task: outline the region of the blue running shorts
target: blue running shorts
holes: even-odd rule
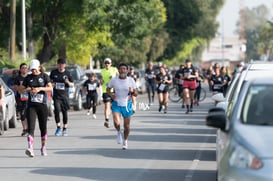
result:
[[[118,103],[115,101],[112,102],[112,107],[111,105],[112,112],[116,112],[121,114],[124,117],[122,118],[127,118],[132,116],[133,115],[133,111],[132,102],[131,100],[128,100],[127,104],[127,108],[126,106],[118,106]]]

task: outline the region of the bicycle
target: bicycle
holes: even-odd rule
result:
[[[182,99],[181,95],[179,95],[178,89],[178,85],[175,85],[171,88],[170,88],[168,92],[169,92],[169,100],[173,102],[178,102],[182,100],[183,98]],[[200,98],[199,102],[203,101],[206,97],[206,90],[202,87],[201,89]]]

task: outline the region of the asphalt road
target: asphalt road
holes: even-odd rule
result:
[[[216,180],[215,143],[216,138],[215,136],[216,130],[209,128],[205,125],[205,117],[209,108],[214,104],[208,99],[201,103],[199,107],[194,107],[194,112],[189,114],[185,114],[185,110],[181,108],[180,103],[170,103],[168,113],[158,112],[158,104],[153,105],[149,110],[143,110],[143,105],[147,104],[147,95],[145,94],[138,97],[138,109],[131,122],[131,133],[128,142],[129,150],[122,150],[120,145],[116,144],[116,132],[112,125],[108,129],[103,126],[103,105],[98,106],[97,119],[93,119],[92,116],[87,116],[85,110],[77,112],[69,111],[69,135],[66,137],[54,137],[55,125],[53,118],[50,118],[48,125],[48,131],[49,135],[47,147],[48,151],[48,156],[44,157],[40,155],[40,139],[38,125],[36,125],[35,140],[34,139],[35,158],[28,158],[24,153],[27,146],[26,137],[21,137],[21,127],[14,129],[9,129],[4,135],[0,137],[0,176],[1,180],[15,181],[60,181],[58,180],[71,181],[96,180],[101,181],[166,181],[211,181]]]

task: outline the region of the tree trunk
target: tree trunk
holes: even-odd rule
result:
[[[16,40],[16,0],[11,0],[10,21],[10,51],[9,58],[12,60],[14,60],[15,56]]]
[[[41,63],[48,62],[54,55],[52,43],[49,38],[47,34],[48,33],[44,33],[43,38],[43,42],[44,42],[42,50],[40,51],[37,57],[40,61]]]

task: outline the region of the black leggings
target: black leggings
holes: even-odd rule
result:
[[[69,104],[67,100],[63,99],[62,100],[60,99],[54,99],[54,107],[55,121],[57,124],[60,123],[60,112],[62,112],[63,118],[63,123],[64,125],[68,123],[68,114],[67,112],[69,108]]]
[[[28,134],[34,137],[34,134],[36,122],[36,117],[38,117],[38,121],[41,135],[41,137],[45,136],[47,133],[47,126],[48,110],[47,105],[42,103],[33,103],[27,107],[27,112],[26,117],[27,115],[28,130]]]
[[[153,103],[151,102],[155,100],[152,99],[154,99],[155,91],[155,85],[152,83],[147,82],[146,85],[147,92],[148,96],[149,103]]]
[[[96,107],[98,98],[98,94],[94,94],[90,95],[87,95],[86,98],[87,104],[87,108],[89,111],[92,106],[93,115],[94,114],[96,113]]]

